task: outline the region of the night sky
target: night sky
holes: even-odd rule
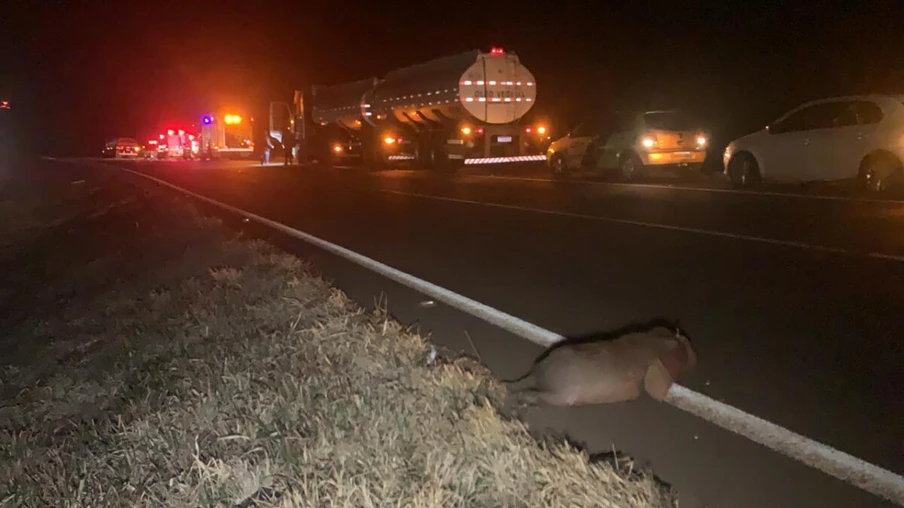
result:
[[[382,74],[391,69],[470,49],[500,46],[517,53],[539,82],[537,112],[553,117],[558,132],[587,115],[602,115],[626,107],[683,107],[705,117],[717,137],[733,137],[756,129],[798,102],[829,95],[868,92],[904,92],[904,2],[893,0],[849,2],[747,2],[639,1],[628,7],[582,7],[583,3],[525,2],[286,2],[55,2],[48,0],[24,6],[1,8],[0,94],[12,99],[19,124],[45,153],[97,153],[106,137],[122,135],[144,137],[170,122],[194,120],[212,97],[234,97],[260,107],[270,99],[286,100],[298,84],[330,84]]]

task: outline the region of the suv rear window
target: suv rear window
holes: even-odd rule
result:
[[[670,111],[668,112],[652,112],[644,114],[644,122],[647,128],[651,129],[671,131],[677,131],[694,130],[698,127],[692,118],[686,113],[677,111]]]

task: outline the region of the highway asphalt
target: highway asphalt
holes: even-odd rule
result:
[[[281,222],[564,335],[586,336],[657,318],[677,319],[690,335],[699,356],[698,369],[681,382],[685,386],[896,473],[904,474],[904,299],[904,203],[839,198],[727,192],[719,185],[628,185],[599,182],[556,182],[528,168],[492,178],[484,167],[451,177],[408,171],[371,173],[350,169],[287,168],[176,162],[116,162],[220,201]],[[530,425],[566,432],[593,452],[619,450],[651,465],[658,476],[680,490],[683,507],[868,507],[893,505],[663,403],[644,402],[566,410],[542,410],[531,414]],[[313,259],[317,268],[365,305],[384,292],[391,312],[404,322],[418,324],[439,342],[469,352],[471,338],[483,361],[503,379],[521,375],[541,348],[444,306],[425,306],[415,292],[296,241],[275,239],[287,248]]]

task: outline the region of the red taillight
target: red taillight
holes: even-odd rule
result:
[[[483,135],[482,134],[484,133],[484,129],[482,127],[478,127],[480,128],[477,128],[477,134]]]
[[[491,49],[491,54],[494,55],[500,55],[504,54],[504,52],[503,48],[499,47],[494,47],[492,48]]]

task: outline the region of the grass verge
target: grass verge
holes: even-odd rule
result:
[[[188,203],[162,190],[142,191],[107,180],[89,180],[81,198],[71,198],[70,191],[46,196],[40,205],[30,200],[28,220],[20,216],[14,242],[4,242],[2,263],[22,263],[30,278],[7,290],[6,306],[15,306],[27,292],[42,287],[29,310],[7,327],[0,389],[0,506],[271,506],[301,507],[566,506],[647,507],[670,506],[674,499],[650,475],[614,469],[559,440],[535,440],[521,423],[499,414],[504,389],[485,369],[465,358],[436,357],[428,342],[381,311],[367,312],[297,259],[258,241],[247,241],[226,230],[218,221],[201,217]],[[38,245],[63,251],[39,263],[46,270],[28,269]],[[21,208],[5,202],[3,212]]]

